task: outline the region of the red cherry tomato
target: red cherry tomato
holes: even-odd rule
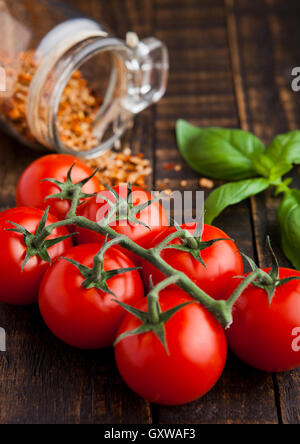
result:
[[[178,311],[165,325],[166,339],[169,350],[169,356],[158,338],[152,331],[138,335],[130,336],[118,342],[115,348],[115,355],[118,368],[122,377],[129,386],[133,390],[142,397],[152,402],[167,405],[174,405],[188,403],[202,396],[212,388],[221,376],[226,361],[227,351],[227,346],[225,334],[220,324],[208,311],[196,302],[186,306]],[[163,312],[192,299],[185,293],[178,289],[162,291],[160,295],[160,305]],[[137,328],[141,325],[141,321],[128,313],[120,326],[117,336]],[[145,297],[134,306],[143,311],[147,311],[147,301]]]
[[[140,224],[128,222],[126,219],[111,223],[110,225],[114,230],[120,234],[125,235],[135,242],[140,245],[143,243],[143,238],[151,233],[150,237],[154,237],[160,231],[162,226],[167,226],[168,222],[167,217],[162,207],[158,202],[154,202],[146,208],[136,215],[139,221],[148,225],[150,229]],[[111,191],[106,190],[102,192],[96,197],[91,199],[84,205],[78,209],[78,215],[83,216],[92,221],[97,222],[101,221],[107,213],[109,209],[108,204],[101,198],[102,196],[115,204],[116,200]],[[80,234],[76,238],[79,244],[94,242],[103,242],[104,236],[98,233],[80,227],[76,227],[76,231]],[[152,200],[151,195],[144,190],[132,186],[132,199],[134,207],[145,203]],[[121,198],[126,199],[128,195],[128,186],[123,184],[113,189],[118,193]],[[133,260],[140,260],[134,254],[124,249],[123,251]]]
[[[116,332],[125,314],[124,310],[113,300],[114,296],[94,287],[86,290],[82,285],[84,279],[79,270],[72,264],[63,259],[58,259],[45,276],[41,285],[39,296],[39,303],[41,314],[50,330],[60,339],[71,346],[83,349],[96,349],[111,346],[114,340]],[[108,287],[116,296],[119,301],[130,304],[145,295],[142,281],[138,271],[134,270],[111,278],[107,282]],[[64,257],[72,259],[90,268],[93,266],[93,260],[100,248],[99,244],[88,244],[72,248]],[[105,252],[104,265],[105,271],[123,268],[130,268],[134,266],[131,260],[115,247],[112,247]]]
[[[233,311],[233,323],[227,331],[228,338],[230,347],[239,358],[249,365],[258,369],[269,372],[278,372],[291,370],[300,366],[300,280],[292,280],[284,285],[277,287],[271,304],[269,304],[268,296],[265,290],[251,285],[246,289],[235,304]],[[300,277],[300,272],[286,268],[279,268],[279,279],[288,278],[292,276]],[[270,268],[263,271],[269,272]],[[239,285],[239,280],[235,285]]]
[[[15,228],[9,221],[12,221],[24,227],[30,232],[34,234],[43,215],[43,211],[35,208],[19,207],[5,211],[0,214],[0,246],[0,301],[11,304],[20,305],[24,305],[31,304],[37,301],[39,287],[43,276],[50,265],[38,256],[32,256],[27,263],[23,271],[21,272],[26,254],[27,248],[25,244],[23,234],[5,230]],[[65,253],[73,244],[70,238],[48,248],[49,257],[53,260]],[[68,231],[65,227],[61,227],[54,230],[47,239],[52,239],[67,235]],[[47,225],[57,222],[59,220],[50,214],[48,214]]]
[[[226,299],[229,295],[227,288],[233,277],[243,273],[243,263],[237,247],[232,240],[215,242],[212,246],[202,250],[201,256],[206,266],[206,268],[196,259],[189,253],[173,249],[166,249],[161,252],[161,257],[175,269],[183,272],[202,289],[215,299]],[[141,260],[142,271],[142,275],[145,285],[148,286],[150,276],[152,276],[153,283],[156,284],[166,278],[157,268],[145,260]],[[204,225],[202,241],[207,241],[219,238],[229,238],[224,232],[216,227],[208,225]],[[157,235],[154,239],[149,241],[148,245],[144,245],[145,248],[157,247],[167,236],[175,231],[175,227],[171,227]],[[193,223],[181,226],[193,234],[197,225]],[[175,239],[171,244],[180,244],[183,242],[179,239]]]
[[[74,156],[61,154],[53,154],[39,158],[28,166],[20,178],[17,187],[17,193],[16,198],[18,206],[27,206],[45,209],[50,205],[50,212],[60,219],[64,219],[70,208],[71,204],[71,200],[51,199],[45,200],[47,196],[59,193],[60,189],[57,185],[43,180],[48,179],[55,179],[61,182],[65,182],[67,177],[68,172],[74,163],[75,163],[71,176],[73,183],[77,183],[93,174],[93,172],[86,164]],[[83,186],[82,190],[84,193],[91,194],[98,192],[100,189],[100,184],[95,175],[90,181]]]

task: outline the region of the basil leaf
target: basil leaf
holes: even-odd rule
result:
[[[176,127],[177,141],[181,154],[189,165],[198,172],[204,175],[223,180],[239,180],[257,176],[262,171],[257,171],[253,163],[262,156],[265,148],[263,144],[257,137],[250,133],[239,129],[205,128],[198,128],[190,124],[183,120],[178,120]]]
[[[214,219],[227,207],[231,205],[236,204],[248,198],[253,195],[257,194],[265,190],[269,187],[269,180],[262,178],[257,178],[236,182],[228,183],[219,187],[212,192],[205,201],[205,222],[210,225]]]
[[[293,167],[293,165],[289,163],[285,162],[279,162],[273,166],[270,171],[269,175],[269,179],[271,182],[276,180],[281,179],[281,177],[290,171]]]
[[[278,218],[280,225],[281,229],[281,233],[282,247],[284,252],[286,256],[299,271],[300,269],[300,253],[299,255],[300,248],[300,190],[293,189],[285,195],[282,201],[278,211]]]
[[[252,159],[252,165],[256,172],[265,177],[270,178],[272,174],[273,169],[277,167],[273,162],[271,158],[270,158],[264,154],[260,154],[262,155],[256,157]]]
[[[283,162],[290,164],[300,164],[300,130],[296,130],[285,134],[277,135],[270,144],[267,148],[265,153],[268,157],[272,159],[274,163]]]

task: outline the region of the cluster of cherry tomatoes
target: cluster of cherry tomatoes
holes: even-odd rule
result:
[[[41,158],[31,164],[20,178],[17,189],[17,207],[0,213],[0,301],[10,304],[24,305],[38,302],[41,314],[48,327],[59,339],[72,346],[84,349],[97,349],[112,346],[115,340],[125,333],[137,331],[142,323],[140,317],[125,311],[124,304],[131,305],[137,313],[148,311],[147,294],[151,277],[154,286],[165,279],[163,273],[149,262],[118,246],[112,246],[105,251],[101,266],[95,259],[105,246],[105,236],[85,228],[58,225],[46,239],[40,237],[43,228],[66,218],[71,206],[71,199],[62,198],[61,191],[68,195],[68,180],[75,184],[83,181],[81,202],[77,214],[96,222],[105,216],[104,203],[115,199],[115,191],[124,200],[128,195],[128,185],[123,185],[100,193],[106,198],[102,201],[92,195],[100,192],[100,184],[95,176],[85,182],[93,173],[82,161],[66,155],[50,155]],[[116,363],[123,378],[136,393],[150,401],[170,405],[190,402],[207,393],[219,379],[226,363],[227,345],[246,363],[264,371],[284,371],[300,366],[300,353],[292,347],[294,330],[300,326],[300,273],[293,270],[280,268],[278,279],[286,279],[278,284],[271,300],[263,286],[251,285],[244,291],[234,307],[232,325],[225,331],[215,317],[189,295],[174,284],[159,293],[159,310],[162,315],[183,304],[164,324],[167,349],[152,328],[140,334],[131,334],[115,345]],[[216,300],[226,300],[243,279],[243,261],[235,244],[224,232],[213,226],[205,225],[202,235],[203,242],[224,238],[201,251],[201,262],[186,248],[179,249],[171,248],[162,250],[161,257],[176,270],[183,272],[198,286]],[[146,249],[155,248],[174,231],[175,227],[168,227],[166,215],[158,202],[152,202],[136,215],[139,222],[151,220],[152,226],[120,220],[114,223],[113,229]],[[132,206],[142,205],[152,197],[143,191],[133,187],[131,198]],[[196,227],[194,223],[182,226],[192,237]],[[179,237],[170,243],[181,246],[183,241]],[[60,189],[59,183],[67,185]]]

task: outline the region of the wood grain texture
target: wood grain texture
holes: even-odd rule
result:
[[[93,422],[98,423],[152,423],[152,410],[149,403],[141,399],[131,392],[122,381],[115,367],[113,355],[111,352],[107,363],[107,359],[102,359],[94,366],[93,383]],[[107,24],[118,37],[125,39],[126,32],[130,30],[138,33],[141,38],[152,35],[153,19],[152,1],[147,0],[143,2],[144,8],[137,8],[136,2],[115,0],[110,2],[100,1],[84,2],[76,0],[69,2],[77,6],[82,11]],[[124,143],[128,142],[134,152],[143,152],[148,158],[152,158],[152,152],[153,141],[152,134],[154,110],[150,109],[137,117],[134,129],[125,134]],[[153,178],[149,177],[148,185],[151,189]]]
[[[231,34],[229,40],[233,54],[233,66],[235,58],[241,69],[238,76],[243,79],[242,85],[236,84],[236,96],[242,128],[251,130],[267,144],[276,134],[289,131],[299,127],[299,97],[291,90],[291,71],[293,66],[297,66],[297,61],[300,55],[299,34],[296,30],[297,17],[300,11],[299,3],[295,1],[288,2],[288,6],[277,0],[266,0],[262,2],[238,1],[226,0],[228,19]],[[253,220],[257,252],[260,265],[265,266],[270,265],[270,259],[266,253],[265,242],[267,234],[271,236],[275,251],[283,266],[290,266],[287,260],[283,255],[280,246],[280,231],[277,219],[277,214],[280,198],[274,198],[272,192],[269,190],[261,195],[251,199]],[[288,374],[274,375],[274,388],[278,403],[278,418],[285,423],[299,423],[300,411],[299,371],[295,371]],[[294,186],[299,187],[300,183],[296,167],[292,174],[294,178]]]
[[[0,423],[115,423],[151,423],[151,405],[135,395],[122,381],[115,366],[113,351],[85,352],[77,351],[60,343],[47,329],[41,319],[36,307],[17,309],[0,304],[0,325],[7,330],[8,352],[0,354]],[[125,11],[123,3],[117,0],[108,2],[93,1],[89,2],[69,1],[71,5],[79,6],[86,14],[105,21],[123,37],[128,29],[143,30],[147,36],[152,26],[148,6],[140,12],[137,18],[132,2],[127,2]],[[0,158],[0,201],[1,209],[15,206],[15,187],[19,176],[26,166],[40,154],[32,152],[1,133]],[[148,158],[152,156],[152,144],[151,129],[153,125],[153,110],[149,110],[137,119],[135,131],[126,135],[134,150],[144,151]],[[139,29],[135,29],[135,20],[137,25]]]
[[[167,172],[162,166],[167,162],[182,163],[176,144],[174,129],[174,124],[178,118],[183,118],[201,126],[217,125],[231,127],[239,127],[239,116],[236,107],[233,76],[231,69],[230,55],[227,40],[227,25],[223,2],[214,1],[212,5],[205,2],[185,2],[185,8],[177,8],[172,1],[157,2],[155,29],[159,38],[163,38],[170,50],[171,68],[168,91],[165,97],[157,107],[155,126],[156,130],[156,163],[155,176],[160,182],[167,178],[172,189],[187,189],[199,190],[199,176],[185,164],[179,174],[173,171]],[[213,391],[201,399],[187,406],[173,408],[159,407],[157,421],[160,423],[256,423],[277,423],[277,416],[272,377],[257,372],[243,365],[234,357],[230,356],[223,376]],[[252,256],[254,256],[250,208],[248,202],[237,207],[227,209],[217,221],[216,225],[222,228],[237,241],[238,247]],[[186,28],[186,24],[192,16],[197,18],[198,28]],[[187,178],[187,187],[181,188],[180,182],[182,178]],[[168,27],[164,26],[167,19]]]
[[[134,129],[124,136],[135,152],[142,151],[153,161],[153,176],[149,178],[149,188],[159,188],[165,178],[172,190],[199,190],[199,176],[182,161],[177,148],[174,129],[177,118],[184,118],[197,125],[208,126],[241,127],[253,131],[267,143],[274,134],[299,127],[300,104],[299,96],[290,89],[291,69],[300,59],[299,2],[292,0],[283,3],[279,0],[145,0],[64,0],[70,5],[108,24],[119,37],[124,38],[128,30],[136,31],[141,37],[153,35],[165,41],[170,51],[170,76],[167,94],[161,102],[137,117]],[[153,406],[136,396],[122,381],[116,369],[112,350],[85,352],[74,350],[55,339],[42,322],[37,307],[15,309],[1,304],[0,309],[0,326],[7,330],[8,352],[0,354],[0,423],[102,423],[111,424],[152,423],[156,424],[197,423],[300,423],[300,371],[274,376],[255,371],[230,354],[223,377],[212,391],[203,398],[189,405],[173,408]],[[216,221],[216,225],[225,230],[245,253],[258,259],[261,265],[267,265],[269,261],[264,248],[266,234],[270,233],[282,264],[288,265],[281,252],[279,231],[276,215],[278,202],[269,191],[254,199],[226,210]],[[24,167],[39,156],[1,133],[0,146],[0,209],[11,207],[15,204],[15,185]],[[182,171],[165,171],[165,163],[182,164]],[[295,187],[300,184],[296,169],[294,173]],[[187,186],[182,188],[181,179],[187,180]]]

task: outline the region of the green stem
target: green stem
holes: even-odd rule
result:
[[[159,297],[160,292],[165,288],[177,282],[177,276],[172,276],[157,284],[149,293],[148,296],[148,305],[149,321],[153,324],[158,324],[160,321]]]
[[[151,263],[157,268],[166,276],[176,280],[178,286],[200,303],[211,313],[217,318],[221,325],[225,328],[232,323],[232,314],[231,310],[234,303],[238,296],[237,294],[238,290],[232,296],[229,301],[220,300],[216,300],[211,297],[194,283],[187,275],[182,272],[176,270],[160,257],[160,251],[155,248],[147,250],[137,244],[125,236],[121,236],[107,224],[106,226],[89,220],[81,216],[76,216],[76,210],[79,199],[75,192],[72,205],[66,220],[55,223],[46,227],[48,234],[55,228],[65,225],[76,225],[93,231],[109,237],[111,239],[118,239],[118,243],[128,250]],[[253,281],[249,278],[246,278],[239,288],[243,286],[244,289],[248,282]],[[242,289],[239,294],[244,290]]]
[[[76,216],[76,211],[79,203],[79,199],[81,192],[81,188],[79,187],[75,187],[73,196],[72,200],[72,204],[70,209],[67,215],[67,219],[69,219],[75,216]]]
[[[92,280],[95,282],[99,281],[101,279],[102,269],[102,265],[103,263],[101,258],[100,255],[97,254],[94,258],[93,265]]]
[[[101,234],[105,236],[108,235],[112,239],[118,238],[121,245],[125,248],[146,260],[152,264],[168,277],[174,276],[177,280],[178,286],[188,293],[199,302],[218,319],[222,326],[226,327],[232,320],[231,314],[228,313],[223,301],[216,301],[201,289],[182,272],[176,270],[160,257],[159,252],[155,249],[146,250],[125,236],[120,238],[120,235],[109,226],[102,226],[81,216],[77,216],[58,222],[47,227],[48,231],[63,225],[77,225]]]
[[[108,235],[112,239],[118,238],[121,245],[125,248],[146,260],[158,268],[164,274],[168,277],[175,276],[180,287],[198,301],[214,315],[224,327],[231,322],[231,318],[227,313],[223,313],[223,301],[216,301],[207,294],[194,283],[182,272],[176,270],[160,257],[159,251],[158,253],[156,249],[151,249],[147,250],[137,244],[125,236],[120,237],[120,235],[109,226],[102,226],[81,216],[77,216],[67,219],[48,226],[47,229],[50,230],[63,225],[77,225],[79,226],[101,234],[105,236]]]
[[[240,285],[237,288],[232,294],[231,296],[227,301],[227,306],[231,311],[233,307],[236,302],[245,289],[254,281],[263,276],[263,274],[262,270],[258,269],[257,269],[244,278]]]
[[[169,235],[155,248],[157,252],[161,252],[169,243],[179,237],[184,238],[186,237],[186,233],[185,230],[179,231],[176,230],[174,233],[172,233]]]
[[[170,277],[158,283],[149,293],[154,292],[158,294],[164,289],[169,286],[176,283],[178,280],[177,276],[170,276]]]
[[[92,280],[96,282],[100,280],[103,269],[104,257],[106,251],[114,245],[119,244],[119,242],[122,238],[122,236],[120,236],[108,242],[107,242],[103,248],[102,247],[100,251],[94,258],[93,269],[93,273]]]
[[[48,227],[45,227],[45,228],[41,234],[41,235],[33,239],[33,246],[38,249],[39,248],[41,247],[46,238],[50,235],[54,228],[49,231],[48,232]]]
[[[158,324],[160,321],[160,314],[158,306],[158,293],[154,292],[150,292],[148,296],[148,312],[149,322],[152,324]]]
[[[288,186],[291,184],[292,180],[292,178],[287,178],[283,180],[281,178],[277,180],[270,182],[270,186],[271,185],[275,187],[275,196],[277,196],[282,193],[283,194],[285,195],[291,192],[291,188]]]

